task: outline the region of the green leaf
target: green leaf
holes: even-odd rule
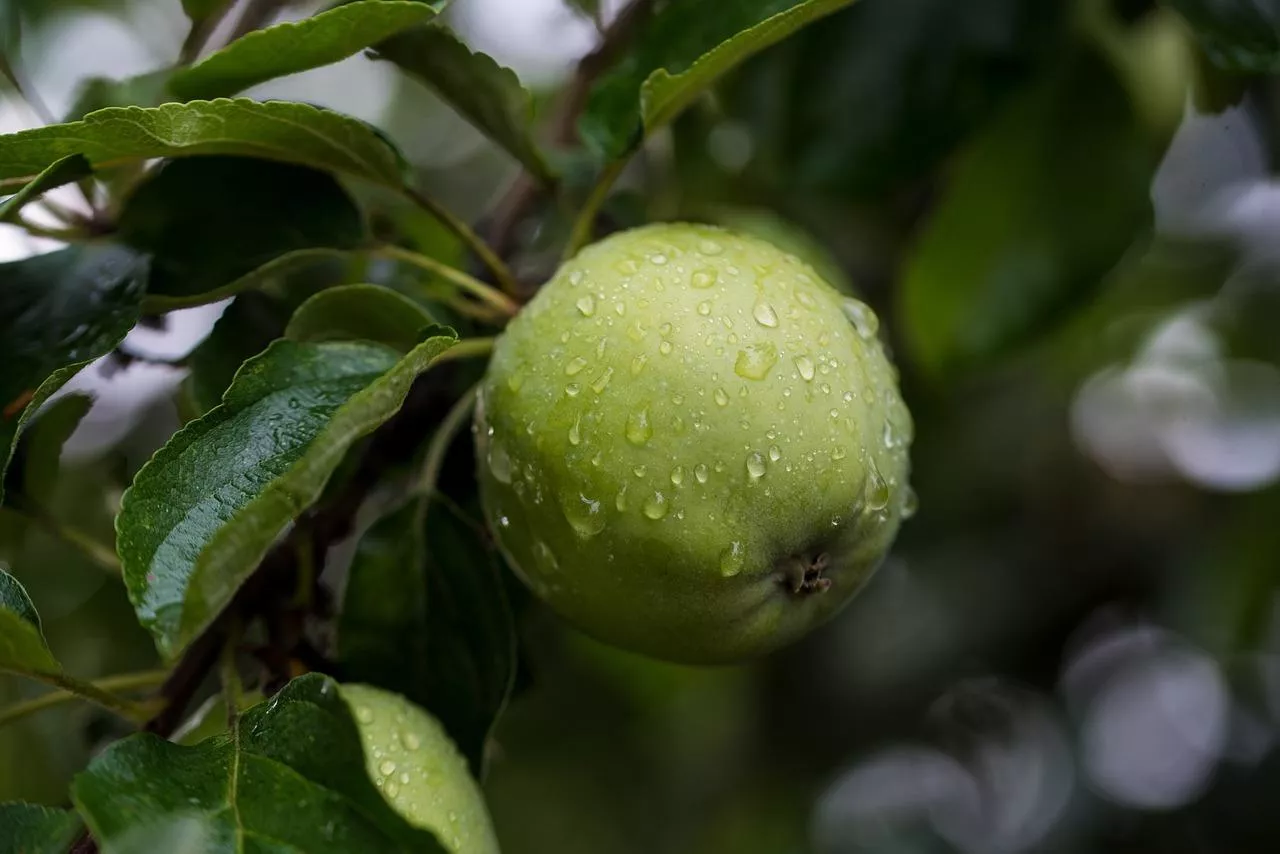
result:
[[[228,5],[229,0],[182,0],[183,10],[192,21],[200,21],[209,17],[224,6]]]
[[[30,599],[22,585],[6,571],[0,568],[0,669],[22,674],[45,673],[61,673],[61,667],[49,649],[43,635],[39,617]]]
[[[404,164],[399,154],[376,130],[358,120],[310,105],[285,102],[261,103],[245,99],[223,99],[148,107],[104,108],[79,121],[43,127],[0,136],[0,180],[38,174],[56,161],[73,154],[83,154],[96,169],[151,158],[220,154],[278,160],[346,174],[396,189],[403,185]]]
[[[1170,0],[1171,4],[1191,24],[1206,52],[1215,63],[1228,70],[1251,73],[1274,73],[1280,70],[1280,3],[1275,0]]]
[[[446,27],[432,25],[413,27],[388,39],[377,46],[375,56],[392,62],[430,87],[464,117],[510,154],[532,174],[544,180],[550,178],[552,172],[531,134],[532,114],[532,99],[513,71],[501,65],[485,54],[473,51]]]
[[[76,154],[60,159],[51,165],[0,206],[0,222],[12,222],[24,206],[47,191],[78,181],[91,175],[93,171],[88,161],[81,155]]]
[[[351,250],[365,241],[365,230],[360,211],[336,179],[327,173],[286,163],[238,157],[203,157],[170,161],[139,186],[125,204],[119,216],[118,238],[152,257],[148,289],[149,305],[173,306],[196,301],[209,302],[228,296],[253,283],[247,275],[293,251],[320,249]]]
[[[383,345],[348,342],[312,344],[278,341],[242,367],[219,407],[180,430],[139,472],[124,498],[117,522],[118,544],[128,591],[141,623],[151,631],[163,656],[178,654],[225,606],[287,525],[319,497],[328,479],[350,447],[397,411],[414,379],[457,340],[451,333],[426,340],[397,362],[398,354]]]
[[[42,403],[85,365],[113,350],[137,321],[148,266],[145,258],[124,247],[108,244],[84,244],[0,266],[0,363],[5,364],[0,376],[0,401],[5,401],[0,416],[0,456],[6,469],[17,437]]]
[[[350,852],[444,852],[432,833],[409,825],[387,803],[367,775],[359,732],[335,681],[313,673],[293,681],[272,699],[243,713],[229,732],[190,746],[174,744],[149,734],[135,734],[106,748],[72,783],[72,798],[101,846],[114,854],[142,854],[155,851],[307,852],[311,854],[346,854]]]
[[[21,494],[39,506],[49,506],[59,470],[62,448],[91,408],[93,400],[89,395],[74,393],[54,399],[44,406],[24,432],[15,454],[14,462],[9,473],[10,483],[6,483],[6,492],[17,480]]]
[[[238,296],[225,310],[206,339],[188,357],[189,376],[187,382],[188,392],[198,414],[202,414],[216,407],[243,363],[264,350],[271,342],[282,336],[289,317],[288,308],[274,298],[255,291],[246,291]]]
[[[414,301],[386,287],[372,284],[355,284],[326,289],[311,297],[298,308],[289,322],[285,334],[289,339],[302,342],[313,342],[337,340],[363,340],[386,344],[401,352],[410,351],[421,339],[422,331],[436,322],[426,310]]]
[[[340,61],[406,28],[435,17],[435,10],[426,4],[409,0],[358,0],[295,22],[283,23],[247,34],[193,66],[175,73],[170,82],[170,90],[182,100],[230,96],[262,82]]]
[[[168,83],[173,69],[166,68],[119,80],[104,78],[91,78],[82,85],[64,120],[68,122],[77,121],[94,112],[104,109],[136,106],[143,107],[155,107],[171,99],[168,90]]]
[[[488,734],[508,701],[514,680],[516,659],[513,623],[493,549],[479,525],[456,514],[447,502],[418,499],[378,521],[360,539],[349,574],[338,632],[340,662],[349,678],[402,693],[437,716],[470,763],[473,773],[481,778]]]
[[[586,140],[608,159],[617,159],[638,144],[643,133],[652,133],[672,120],[726,72],[767,47],[781,41],[804,26],[853,2],[849,0],[704,0],[694,3],[671,3],[662,7],[644,24],[628,55],[594,87],[580,126]]]
[[[0,851],[16,854],[63,854],[79,834],[81,824],[78,816],[73,811],[23,803],[0,803]]]
[[[977,139],[959,162],[951,182],[908,261],[900,294],[906,337],[919,366],[935,376],[974,367],[1031,340],[1090,297],[1150,219],[1149,186],[1157,159],[1117,79],[1095,56],[1084,54],[1015,102]]]

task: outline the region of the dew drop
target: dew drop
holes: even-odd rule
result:
[[[735,373],[744,378],[755,380],[764,379],[777,361],[778,356],[776,347],[769,342],[750,345],[739,351],[735,364]]]
[[[820,389],[823,394],[831,394],[831,388],[830,384],[824,382],[820,385]]]
[[[644,478],[647,470],[645,465],[638,465],[633,468],[633,473],[636,478]]]
[[[568,280],[570,285],[576,287],[583,281],[583,273],[580,271],[574,271],[569,275]]]
[[[517,392],[523,387],[525,380],[524,373],[517,371],[511,374],[507,380],[507,386],[511,392]]]
[[[489,448],[488,459],[490,470],[496,480],[504,484],[510,484],[512,480],[512,469],[510,457],[502,443],[495,438],[491,443]]]
[[[753,481],[758,480],[764,476],[767,470],[767,464],[764,455],[758,451],[753,451],[746,457],[746,469],[750,479]]]
[[[395,762],[390,760],[384,760],[379,766],[379,772],[385,776],[393,774],[396,770],[397,766]]]
[[[627,485],[624,483],[615,496],[615,507],[618,512],[625,512],[627,505],[626,495],[627,489]]]
[[[550,572],[559,572],[559,566],[558,561],[548,545],[539,540],[535,542],[533,550],[537,562],[546,570]]]
[[[842,399],[847,403],[853,402],[854,396],[852,392],[845,392]]]
[[[669,507],[668,500],[662,492],[656,490],[644,503],[643,512],[646,517],[652,520],[659,520],[665,517],[669,511]]]
[[[733,577],[741,572],[745,564],[745,551],[740,541],[734,541],[720,553],[720,573],[725,577]]]
[[[562,509],[567,520],[575,532],[583,539],[588,539],[600,533],[605,528],[606,520],[600,501],[592,499],[580,493],[575,496],[568,496],[562,503]]]
[[[396,798],[400,792],[400,785],[394,781],[388,781],[385,785],[384,790],[387,796],[392,798]]]
[[[713,397],[718,406],[725,407],[729,402],[729,397],[726,391],[722,388],[718,387],[714,392]]]
[[[648,259],[650,263],[656,266],[665,266],[669,260],[665,254],[659,253],[654,253],[656,254],[650,255]]]
[[[570,397],[576,397],[580,392],[580,384],[571,382],[565,386],[565,393]]]
[[[722,245],[716,241],[708,240],[704,240],[699,243],[698,249],[703,255],[714,256],[721,254],[724,250]]]
[[[889,486],[875,465],[872,461],[869,466],[866,499],[867,507],[873,511],[883,510],[888,504],[890,493]]]
[[[772,445],[769,450],[769,459],[774,462],[780,460],[782,453],[780,449],[777,445]]]
[[[835,445],[832,450],[832,456],[834,460],[841,460],[845,458],[847,454],[845,447],[841,445]]]
[[[698,315],[707,316],[711,313],[711,303],[708,301],[702,301],[697,306]]]
[[[708,467],[704,464],[699,464],[695,466],[694,471],[695,478],[700,484],[704,484],[708,483],[709,473]]]
[[[639,354],[632,361],[630,370],[633,375],[637,375],[642,372],[648,360],[648,356],[645,354]]]
[[[581,372],[588,364],[586,360],[580,357],[575,357],[566,364],[564,370],[565,375],[570,376],[575,376]]]
[[[670,475],[670,479],[673,485],[678,487],[683,484],[685,476],[685,469],[681,466],[676,466],[672,471]]]
[[[362,706],[357,708],[357,718],[363,723],[367,724],[372,722],[373,718],[373,713],[371,709],[364,706]]]
[[[608,385],[614,372],[612,367],[609,367],[592,383],[591,388],[597,394],[602,393]]]
[[[778,325],[778,317],[776,312],[770,304],[761,300],[754,306],[752,314],[757,323],[768,328],[776,328]]]
[[[621,301],[614,302],[614,310],[616,314],[620,317],[625,315],[626,311],[626,307],[625,303]]]
[[[634,275],[639,269],[638,265],[634,259],[626,258],[616,263],[615,268],[621,273],[627,276]]]
[[[575,304],[580,313],[585,317],[591,317],[595,312],[595,300],[592,295],[586,294],[577,300]]]
[[[797,289],[795,292],[795,297],[800,304],[806,308],[812,309],[815,305],[813,298],[804,290]]]
[[[804,354],[795,358],[795,364],[800,375],[805,381],[812,381],[815,375],[814,364],[810,358]]]
[[[668,355],[672,352],[673,346],[670,341],[664,340],[659,344],[659,352],[663,355]]]
[[[416,750],[421,746],[420,738],[415,734],[409,733],[404,736],[403,742],[406,748],[411,751]]]
[[[869,339],[877,334],[879,322],[875,314],[865,303],[851,298],[847,298],[841,301],[842,311],[854,326],[859,336],[865,339]]]
[[[901,509],[901,516],[904,521],[911,518],[918,512],[919,503],[918,496],[914,489],[907,485],[905,492],[903,502]]]
[[[625,435],[629,442],[637,446],[642,446],[648,443],[653,434],[653,430],[648,409],[643,408],[632,413],[628,418],[625,429]]]
[[[579,414],[575,419],[568,432],[568,440],[572,446],[578,446],[581,442],[581,417]]]

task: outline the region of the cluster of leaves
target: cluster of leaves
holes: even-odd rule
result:
[[[439,20],[445,2],[353,0],[299,21],[250,30],[216,51],[203,48],[233,3],[184,0],[192,28],[178,65],[128,80],[93,80],[64,121],[0,137],[1,220],[68,243],[63,249],[0,266],[6,368],[0,387],[6,507],[37,524],[55,524],[23,474],[40,458],[52,458],[89,407],[83,395],[53,397],[85,365],[119,352],[127,332],[177,309],[237,298],[190,357],[179,404],[185,423],[133,477],[116,513],[116,553],[129,601],[166,664],[162,673],[87,682],[67,674],[46,645],[33,603],[13,576],[0,570],[0,666],[116,712],[145,730],[114,743],[75,779],[72,812],[14,804],[0,809],[0,849],[62,852],[74,840],[116,851],[157,850],[195,837],[220,850],[241,850],[251,838],[309,851],[432,850],[433,840],[389,809],[366,776],[353,721],[327,676],[290,677],[307,668],[400,691],[438,715],[480,775],[489,731],[508,699],[517,667],[508,592],[466,474],[440,481],[443,467],[468,468],[464,446],[451,442],[469,418],[470,392],[495,335],[531,289],[478,232],[419,188],[413,171],[386,134],[358,120],[312,105],[235,97],[249,86],[365,53],[425,83],[522,166],[521,191],[577,199],[575,187],[551,163],[585,163],[592,178],[566,252],[591,239],[597,211],[630,155],[738,63],[852,1],[636,2],[606,34],[607,62],[595,54],[573,82],[588,95],[572,108],[583,142],[547,156],[534,131],[533,99],[512,72],[470,49]],[[219,658],[231,730],[190,747],[168,743]],[[90,210],[49,209],[62,220],[56,229],[34,224],[25,209],[51,190],[79,184]],[[454,236],[447,251],[421,245],[396,218],[417,208]],[[240,711],[241,681],[258,691],[282,688],[271,703]],[[350,566],[328,567],[329,546],[355,537]],[[123,695],[158,681],[157,694],[137,701]],[[336,643],[316,641],[316,622],[336,630]],[[341,603],[333,602],[333,572],[341,577]]]

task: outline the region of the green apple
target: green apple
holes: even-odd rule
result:
[[[498,854],[499,850],[484,799],[461,753],[435,718],[400,695],[364,684],[343,684],[340,690],[356,720],[365,754],[367,770],[387,802],[411,824],[432,831],[450,854]]]
[[[907,482],[912,424],[877,334],[877,319],[866,305],[837,293],[806,263],[762,240],[708,226],[663,223],[616,234],[567,262],[512,322],[497,343],[475,410],[481,496],[495,537],[518,575],[559,614],[599,639],[656,657],[694,663],[728,662],[767,652],[802,635],[846,604],[882,559],[914,501]]]

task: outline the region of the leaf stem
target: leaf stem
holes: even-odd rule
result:
[[[625,168],[629,160],[629,156],[624,156],[606,166],[575,220],[570,235],[562,260],[567,261],[576,255],[593,237],[595,222],[600,209],[617,179]]]
[[[478,395],[478,383],[466,391],[455,403],[444,417],[429,443],[423,465],[419,475],[410,492],[423,497],[429,497],[435,490],[447,452],[453,440],[468,421]]]
[[[142,723],[157,712],[156,701],[134,701],[119,696],[113,690],[123,690],[118,685],[114,688],[104,687],[98,683],[81,680],[62,672],[38,671],[14,668],[12,672],[52,686],[61,690],[52,694],[62,693],[70,695],[66,699],[78,698],[93,703],[134,723]],[[168,675],[151,671],[143,680],[146,685],[158,684]],[[55,704],[62,701],[47,700],[44,696],[36,700],[43,700],[45,704]],[[132,686],[133,678],[126,682],[125,689]],[[137,677],[142,675],[132,673],[131,677]]]
[[[420,268],[440,276],[499,311],[506,317],[512,317],[519,311],[520,305],[500,291],[449,265],[432,258],[392,244],[386,244],[379,247],[376,251],[385,256]]]
[[[438,219],[467,245],[471,250],[492,273],[502,291],[513,296],[519,293],[519,286],[511,270],[492,248],[464,221],[430,197],[412,188],[406,188],[405,193],[413,201]]]
[[[496,339],[489,337],[485,338],[477,337],[463,339],[437,357],[436,362],[458,360],[487,355],[492,352]]]
[[[74,690],[60,688],[29,700],[13,704],[0,710],[0,727],[49,708],[79,699],[88,699],[81,693]],[[151,688],[161,684],[168,675],[168,670],[149,670],[102,678],[88,683],[105,692],[131,691]],[[146,711],[153,711],[148,705]]]
[[[20,505],[10,505],[0,508],[0,513],[7,512],[19,517],[35,525],[51,536],[72,547],[91,560],[115,575],[121,575],[121,565],[113,547],[99,541],[82,531],[67,524],[40,508],[25,503]]]
[[[233,726],[239,712],[243,688],[236,662],[236,654],[241,636],[241,624],[237,616],[233,615],[230,620],[229,629],[219,657],[219,677],[226,709],[227,722],[229,727]]]

